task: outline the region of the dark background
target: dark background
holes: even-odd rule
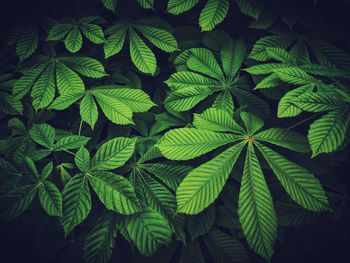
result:
[[[9,262],[79,262],[74,259],[79,258],[80,250],[75,248],[75,243],[79,244],[79,240],[73,244],[72,240],[63,240],[63,232],[54,229],[60,229],[57,220],[33,213],[29,210],[16,221],[0,225],[0,234],[1,244],[0,261],[5,263]],[[340,222],[333,220],[326,215],[320,217],[316,224],[292,228],[287,230],[283,242],[277,241],[272,262],[350,262],[350,220],[349,209],[347,208],[345,214]],[[63,15],[70,16],[70,12],[74,13],[74,6],[84,5],[84,2],[94,2],[94,0],[77,1],[71,0],[55,0],[51,1],[37,0],[2,0],[0,8],[0,27],[2,44],[4,44],[6,33],[12,26],[34,22],[38,22],[45,17],[58,18]],[[322,32],[331,34],[334,41],[348,51],[350,50],[350,5],[341,5],[341,1],[320,0],[316,12],[313,7],[313,0],[294,1],[295,7],[305,6],[305,12]],[[350,193],[350,178],[349,161],[340,163],[328,176],[333,177],[342,185],[348,194]],[[164,4],[160,3],[155,15],[163,15]],[[133,0],[119,0],[119,9],[123,9],[124,5]],[[123,261],[123,247],[116,248],[122,263]],[[173,26],[176,19],[182,24],[185,16],[178,18],[171,18]],[[62,251],[69,252],[70,260],[66,259]],[[107,11],[102,11],[105,18],[112,15]],[[252,263],[261,261],[252,255]],[[294,15],[303,16],[302,12]],[[95,4],[101,8],[99,1]]]

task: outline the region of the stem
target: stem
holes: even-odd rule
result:
[[[83,122],[83,120],[81,119],[79,127],[78,134],[80,137],[82,128]]]
[[[68,150],[63,150],[66,152],[74,156],[75,156],[75,153],[72,152]]]
[[[322,113],[317,113],[305,119],[298,122],[287,128],[287,130],[293,129],[294,128],[300,125],[301,124],[302,124],[307,121],[321,114]]]

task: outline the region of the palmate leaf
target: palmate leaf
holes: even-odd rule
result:
[[[345,108],[328,112],[319,119],[313,122],[310,126],[308,133],[308,138],[311,146],[312,152],[312,157],[316,157],[318,155],[322,153],[328,153],[336,151],[344,143],[346,136],[347,129],[349,128],[350,122],[350,117],[349,108]]]
[[[160,246],[165,245],[169,243],[171,238],[171,230],[169,225],[166,219],[157,212],[149,208],[145,208],[143,212],[132,216],[128,218],[127,223],[127,230],[130,237],[133,242],[140,253],[144,255],[149,256],[155,253]]]
[[[84,221],[87,217],[91,209],[91,199],[87,176],[84,174],[77,174],[69,180],[69,181],[65,186],[62,193],[63,203],[63,216],[61,222],[66,236],[78,225]]]
[[[250,247],[260,255],[269,260],[273,253],[273,247],[277,234],[277,221],[273,205],[273,201],[264,177],[253,147],[249,142],[246,156],[238,203],[238,213],[244,234]]]
[[[265,146],[257,142],[256,143],[257,147],[264,157],[284,188],[292,199],[306,209],[316,212],[324,210],[328,205],[328,201],[325,193],[321,185],[317,179],[304,168],[288,160],[279,154]]]
[[[177,203],[177,212],[189,214],[197,214],[214,202],[221,191],[231,171],[243,148],[244,144],[240,143],[231,147],[207,162],[199,166],[191,171],[180,184],[176,191]]]
[[[60,23],[62,22],[55,22],[49,31],[47,41],[59,41],[63,40],[65,45],[66,49],[72,53],[76,53],[82,48],[83,40],[83,35],[92,42],[96,44],[101,44],[105,41],[103,32],[102,28],[98,25],[92,23],[97,18],[93,17],[84,17],[77,21],[74,20],[68,23],[69,22]]]
[[[221,146],[237,140],[237,137],[234,135],[219,133],[191,128],[178,128],[180,129],[175,129],[168,132],[163,136],[158,146],[162,154],[167,158],[173,160],[187,160],[192,159],[199,156],[211,151]]]
[[[32,89],[31,95],[33,99],[32,103],[35,109],[37,110],[48,107],[55,97],[56,86],[60,95],[64,95],[59,102],[55,103],[51,108],[61,109],[65,106],[70,105],[76,101],[69,94],[82,94],[85,89],[84,85],[78,73],[86,77],[99,78],[106,76],[103,65],[97,60],[87,57],[59,57],[55,58],[49,57],[44,57],[43,61],[34,66],[33,70],[24,71],[24,75],[13,84],[13,93],[16,98],[21,98],[25,95]]]
[[[144,41],[141,37],[142,36],[155,46],[163,51],[171,53],[178,50],[178,45],[174,36],[169,32],[168,27],[163,25],[163,24],[167,25],[167,22],[159,18],[149,17],[150,18],[131,21],[121,21],[106,29],[106,33],[108,36],[105,42],[104,47],[105,59],[120,52],[124,45],[126,34],[128,34],[129,40],[129,49],[132,62],[141,72],[153,75],[156,73],[157,63],[155,55],[149,46]]]
[[[39,189],[39,198],[41,205],[47,214],[51,216],[57,216],[61,217],[62,215],[62,197],[60,192],[56,186],[53,183],[46,181],[44,182],[43,182]]]
[[[107,209],[115,211],[121,214],[128,215],[133,214],[140,211],[140,206],[134,190],[132,186],[127,179],[119,175],[117,175],[111,172],[99,171],[94,172],[89,172],[88,177],[90,184],[98,196],[101,201]]]
[[[96,169],[101,170],[111,170],[124,165],[126,161],[128,161],[132,154],[133,154],[136,141],[136,138],[118,137],[120,138],[115,138],[108,141],[103,144],[98,150],[92,160],[90,166],[90,170]]]
[[[85,239],[83,251],[84,259],[86,263],[108,263],[112,255],[113,249],[115,245],[117,234],[118,229],[118,225],[117,216],[112,213],[104,213],[89,232]]]

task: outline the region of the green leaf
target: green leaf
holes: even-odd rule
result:
[[[82,35],[78,27],[79,26],[74,26],[68,34],[65,39],[64,44],[65,42],[65,46],[71,53],[75,53],[77,52],[81,49],[82,45]]]
[[[84,84],[79,76],[73,71],[64,64],[58,61],[57,63],[56,61],[56,79],[57,87],[59,91],[60,94],[74,93],[84,92],[85,88]]]
[[[319,212],[323,210],[328,206],[328,202],[327,197],[320,183],[312,174],[302,167],[288,160],[276,152],[263,145],[257,142],[256,145],[267,161],[269,165],[286,191],[293,200],[306,209],[316,212]]]
[[[207,245],[209,251],[216,263],[217,262],[249,262],[249,259],[242,244],[236,239],[231,236],[214,228],[203,238]]]
[[[254,134],[254,139],[267,142],[298,152],[309,152],[310,148],[308,143],[307,138],[298,133],[291,131],[279,128],[272,128],[265,130],[255,135]]]
[[[114,12],[115,12],[117,5],[117,0],[101,0],[103,5],[104,5],[104,7]]]
[[[132,112],[145,112],[155,105],[151,100],[148,94],[142,90],[138,89],[120,88],[116,86],[100,86],[99,88],[94,90],[92,94],[102,94],[109,97],[117,100],[128,106]]]
[[[53,63],[49,66],[48,66],[40,76],[33,86],[32,90],[31,95],[33,99],[33,103],[32,101],[33,106],[36,110],[41,109],[46,107],[51,103],[54,98],[55,94],[55,80],[54,76],[55,64]]]
[[[88,173],[88,178],[91,185],[94,190],[98,196],[101,202],[105,205],[107,209],[115,211],[118,213],[126,215],[130,215],[140,211],[140,206],[137,198],[134,189],[127,179],[119,175],[117,175],[111,172],[97,171]]]
[[[212,87],[219,87],[220,83],[217,82],[217,81],[194,72],[188,71],[182,71],[174,73],[173,73],[167,81],[165,81],[166,84],[175,91],[187,88],[194,88],[194,89],[202,87],[205,89]]]
[[[130,51],[131,59],[134,64],[140,71],[144,73],[148,73],[152,75],[154,75],[156,71],[157,65],[156,59],[154,54],[152,51],[144,42],[134,31],[130,30],[129,32],[130,46]]]
[[[95,100],[92,95],[91,92],[87,92],[83,98],[80,103],[80,115],[83,121],[84,121],[90,125],[91,129],[94,129],[95,124],[98,118],[98,111],[97,106]]]
[[[312,157],[316,157],[318,155],[322,153],[330,153],[335,151],[342,146],[346,138],[346,134],[349,127],[350,121],[350,116],[349,109],[344,109],[340,110],[331,111],[324,115],[320,118],[312,123],[309,128],[308,137],[311,147],[312,153]]]
[[[123,26],[125,25],[120,25],[118,29],[115,29],[111,35],[106,39],[104,46],[104,50],[105,58],[108,58],[120,52],[123,47],[126,35],[126,28]]]
[[[49,216],[56,216],[61,217],[62,215],[62,197],[60,192],[56,186],[52,183],[47,181],[44,181],[40,187],[39,190],[39,199],[42,207]]]
[[[285,82],[296,85],[301,85],[312,84],[316,82],[316,80],[310,75],[303,70],[299,68],[295,67],[290,67],[286,68],[282,68],[274,69],[272,71],[277,74],[280,79]]]
[[[104,213],[104,215],[99,218],[96,224],[92,228],[87,235],[84,244],[83,251],[84,259],[86,263],[108,263],[111,257],[114,248],[117,235],[118,227],[117,217],[111,213]]]
[[[202,212],[197,215],[195,215],[188,217],[187,224],[187,228],[191,236],[191,240],[195,240],[196,238],[205,234],[213,227],[215,218],[215,207],[212,205],[207,208]]]
[[[242,226],[243,232],[251,249],[269,261],[273,253],[273,248],[277,233],[277,221],[273,205],[273,201],[260,166],[253,147],[249,142],[246,156],[238,203],[238,213],[240,222]]]
[[[132,216],[128,219],[127,224],[127,230],[129,235],[139,252],[144,255],[149,256],[153,254],[157,251],[160,246],[165,245],[169,243],[171,238],[171,230],[168,221],[162,216],[158,213],[147,207],[143,212]]]
[[[53,163],[51,162],[49,162],[42,170],[40,179],[42,180],[46,180],[51,174],[53,170]]]
[[[234,103],[230,91],[226,90],[224,92],[220,92],[216,98],[212,106],[214,108],[225,111],[231,116],[233,115],[234,107]]]
[[[90,138],[84,136],[72,135],[68,135],[70,136],[66,136],[59,139],[56,143],[53,150],[56,151],[62,151],[66,150],[79,148],[83,145],[87,144],[90,139]]]
[[[100,26],[93,24],[85,24],[80,27],[82,32],[85,36],[88,39],[92,42],[96,44],[101,44],[105,42],[104,34],[102,29]]]
[[[86,93],[82,92],[70,92],[63,94],[55,99],[50,105],[47,109],[64,110],[66,109],[81,98]]]
[[[200,87],[201,86],[197,87],[193,87],[183,88],[170,93],[168,97],[166,98],[165,103],[166,107],[169,109],[176,111],[185,111],[191,109],[214,92],[213,91],[212,89],[204,86]]]
[[[217,133],[210,131],[200,130],[192,128],[179,128],[168,131],[161,139],[158,146],[162,154],[167,158],[173,160],[189,160],[202,155],[211,151],[223,145],[234,142],[238,138],[234,135],[221,133]]]
[[[136,140],[135,138],[118,137],[120,138],[115,138],[110,140],[105,143],[99,148],[91,162],[90,170],[94,169],[103,170],[111,170],[119,167],[124,165],[126,161],[128,161],[132,155],[134,151]]]
[[[314,86],[309,84],[310,85],[305,85],[292,90],[286,93],[280,100],[278,105],[278,109],[277,116],[280,118],[291,117],[299,115],[302,111],[302,110],[297,107],[293,104],[293,100],[307,91],[312,90]]]
[[[142,35],[158,48],[166,52],[171,53],[176,51],[179,50],[178,44],[174,36],[165,30],[158,28],[151,27],[147,26],[136,26],[136,29],[140,31]]]
[[[234,120],[226,111],[221,110],[214,108],[210,108],[200,114],[194,114],[193,125],[198,129],[202,129],[217,132],[230,132],[238,134],[240,134],[244,133],[244,131]]]
[[[97,90],[93,92],[94,96],[102,110],[108,119],[114,123],[124,125],[130,124],[134,124],[133,120],[132,119],[132,112],[130,108],[119,100],[109,96],[107,96],[103,93],[102,93]],[[91,116],[90,113],[85,117]]]
[[[61,222],[64,229],[65,234],[66,238],[70,232],[78,225],[84,221],[87,217],[91,209],[91,198],[88,184],[87,179],[85,174],[78,174],[71,178],[71,179],[65,186],[62,193],[63,203],[63,216]]]
[[[37,30],[31,27],[28,27],[20,37],[16,45],[16,52],[21,61],[25,59],[30,57],[36,50],[38,46],[38,34]]]
[[[9,192],[1,195],[0,210],[1,210],[0,217],[1,220],[13,220],[24,212],[30,204],[35,196],[39,185],[32,184],[16,188]]]
[[[255,43],[249,56],[249,58],[253,59],[257,61],[265,61],[269,59],[270,58],[268,54],[267,53],[266,48],[271,47],[278,47],[283,49],[288,47],[291,42],[292,39],[283,35],[269,35],[271,36],[266,36],[261,38]]]
[[[244,14],[249,16],[257,20],[262,12],[262,5],[261,1],[249,0],[237,0],[237,3],[241,12]]]
[[[153,9],[154,1],[155,0],[137,0],[138,4],[142,7],[146,9]]]
[[[29,133],[32,139],[37,143],[49,149],[52,149],[54,145],[55,135],[55,129],[51,126],[47,124],[34,124],[32,128],[30,129]]]
[[[241,67],[246,55],[246,47],[243,41],[241,40],[235,40],[231,39],[228,43],[224,45],[220,51],[220,55],[223,68],[225,74],[228,79],[232,80],[236,75]]]
[[[84,76],[92,78],[101,78],[107,76],[107,75],[102,64],[97,60],[92,58],[86,57],[80,57],[76,56],[74,57],[63,57],[59,58],[59,60],[68,66],[73,70],[79,73]]]
[[[83,146],[81,146],[79,150],[75,155],[75,159],[74,157],[75,163],[79,169],[80,170],[83,172],[87,171],[89,169],[90,163],[90,154],[88,150]]]
[[[304,111],[311,112],[321,112],[333,110],[342,108],[346,107],[345,103],[344,103],[342,98],[333,93],[321,92],[304,92],[292,100],[292,103],[300,109]]]
[[[227,0],[208,0],[208,1],[202,10],[200,14],[199,20],[199,24],[201,28],[202,31],[208,31],[212,30],[215,26],[223,21],[226,16],[228,12],[229,6],[229,1]]]
[[[281,48],[277,47],[267,47],[266,50],[267,54],[272,58],[280,62],[294,65],[295,63],[296,65],[296,57],[295,57],[291,55],[285,50]]]
[[[62,23],[55,23],[50,29],[48,34],[47,41],[56,41],[63,40],[66,36],[71,30],[72,28],[72,24]]]
[[[203,48],[192,48],[191,50],[190,48],[191,55],[187,61],[186,64],[191,70],[207,75],[213,78],[218,80],[222,80],[224,78],[224,74],[214,55],[210,50]]]
[[[215,201],[225,184],[234,165],[243,149],[244,143],[240,143],[229,148],[209,161],[192,170],[184,179],[180,184],[176,191],[177,205],[178,206],[177,211],[179,213],[194,214],[198,214]]]
[[[174,15],[178,15],[187,11],[193,8],[200,0],[169,0],[167,4],[167,12]]]
[[[250,134],[248,135],[252,135],[254,134],[264,126],[264,121],[258,117],[253,114],[246,112],[241,112],[240,115],[241,119],[242,119],[247,131]]]

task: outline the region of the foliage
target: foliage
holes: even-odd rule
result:
[[[238,0],[199,0],[137,1],[97,0],[87,9],[91,3],[80,3],[81,15],[64,15],[16,27],[10,31],[3,53],[9,54],[0,74],[0,118],[3,125],[0,142],[0,217],[2,221],[15,221],[32,213],[45,213],[44,218],[51,217],[59,224],[60,241],[80,246],[83,262],[116,262],[116,254],[123,250],[129,261],[157,262],[248,262],[258,256],[269,262],[288,228],[311,223],[322,215],[337,218],[340,207],[348,198],[337,182],[330,183],[333,169],[344,159],[350,132],[350,55],[327,39],[314,34],[304,20],[288,16],[283,8],[272,1]],[[308,13],[318,9],[316,1],[311,8]]]

